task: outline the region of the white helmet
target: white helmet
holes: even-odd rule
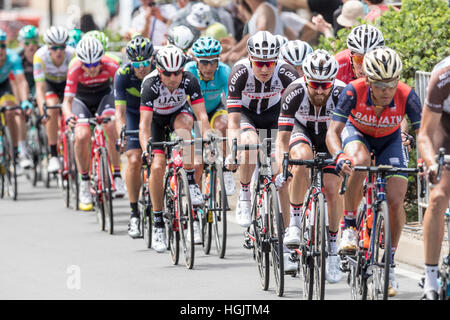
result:
[[[319,49],[307,55],[303,62],[302,67],[303,71],[305,75],[308,80],[316,80],[321,81],[330,80],[334,80],[338,72],[339,65],[335,58],[325,50]]]
[[[64,27],[58,26],[53,26],[46,30],[43,39],[46,44],[56,44],[56,45],[60,44],[64,44],[68,41],[69,37],[68,32]]]
[[[78,44],[76,48],[76,52],[78,59],[82,62],[87,64],[91,64],[100,61],[104,54],[104,50],[103,46],[99,40],[91,36],[84,36]]]
[[[287,62],[292,65],[297,66],[301,66],[303,61],[308,54],[313,52],[312,48],[307,42],[299,40],[288,41],[290,42],[281,47],[280,52],[281,57]]]
[[[367,77],[372,80],[386,80],[398,78],[402,70],[402,62],[397,52],[389,48],[385,47],[383,48],[379,48],[370,52],[365,55],[363,65],[364,71]]]
[[[164,70],[164,71],[175,72],[183,68],[186,59],[182,51],[178,48],[172,45],[167,45],[159,50],[156,55],[156,64],[158,68]]]
[[[274,36],[278,39],[278,40],[280,44],[280,48],[281,47],[288,43],[289,41],[287,37],[286,37],[278,34]]]
[[[347,38],[347,47],[352,51],[361,54],[365,54],[370,51],[380,47],[384,47],[384,38],[380,30],[373,26],[369,25],[360,25],[351,30],[351,31]]]
[[[247,42],[247,47],[248,53],[251,57],[259,59],[277,59],[279,55],[280,49],[280,44],[277,38],[268,31],[259,31],[249,38]]]
[[[191,47],[195,39],[195,37],[190,28],[187,27],[183,25],[179,25],[169,29],[167,39],[169,43],[183,50],[186,50]]]
[[[190,13],[186,18],[187,22],[194,27],[199,28],[206,28],[210,25],[212,24],[211,10],[210,6],[203,3],[196,3],[191,7],[191,11]]]

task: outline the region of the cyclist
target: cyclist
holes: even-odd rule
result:
[[[91,131],[88,124],[76,124],[77,118],[85,118],[92,117],[96,114],[108,116],[114,115],[114,96],[111,90],[111,81],[114,77],[119,67],[118,63],[109,57],[104,56],[104,48],[98,39],[86,35],[79,43],[76,50],[77,60],[69,67],[64,95],[63,110],[66,121],[70,126],[75,127],[75,156],[78,169],[81,175],[81,179],[79,195],[80,209],[84,211],[92,210],[92,197],[89,184],[90,147]],[[108,150],[113,168],[114,184],[115,188],[114,197],[124,196],[125,191],[120,172],[120,155],[115,149],[115,142],[117,138],[114,120],[103,125],[108,138]]]
[[[248,39],[247,43],[248,57],[237,62],[230,73],[228,85],[229,89],[227,103],[229,123],[228,137],[231,142],[235,137],[243,144],[256,144],[260,138],[271,137],[278,127],[278,118],[280,111],[281,94],[289,84],[298,78],[298,72],[291,66],[278,59],[280,48],[280,44],[276,37],[267,31],[259,31]],[[247,227],[251,224],[250,183],[256,165],[249,162],[249,151],[244,151],[239,170],[241,188],[236,208],[236,220],[243,227]],[[230,164],[227,169],[235,169]],[[285,203],[289,200],[280,202]]]
[[[417,131],[420,125],[421,105],[418,96],[409,86],[399,81],[399,77],[402,70],[402,63],[398,54],[390,48],[379,48],[365,54],[363,67],[366,77],[353,81],[345,87],[340,97],[326,136],[327,148],[336,160],[336,172],[350,175],[347,190],[344,196],[344,229],[339,249],[345,251],[354,251],[357,245],[356,232],[356,211],[362,197],[362,187],[366,174],[362,172],[353,172],[350,166],[346,164],[344,160],[350,160],[353,165],[369,166],[371,158],[370,154],[372,150],[376,158],[376,165],[384,164],[396,167],[408,167],[402,147],[400,125],[406,113],[412,124],[413,129]],[[390,221],[392,237],[392,263],[396,251],[405,217],[403,203],[407,187],[407,175],[401,173],[387,177],[386,196],[390,214]],[[398,288],[393,267],[389,276],[390,281],[389,296],[394,296],[397,292]]]
[[[429,204],[425,212],[424,223],[424,231],[425,273],[425,281],[423,291],[423,299],[432,300],[437,300],[439,287],[437,282],[438,268],[438,263],[444,231],[444,214],[449,205],[450,195],[450,171],[443,168],[440,182],[436,182],[437,166],[435,157],[440,147],[446,148],[446,154],[450,154],[450,56],[447,56],[444,60],[437,64],[433,70],[428,87],[427,97],[424,105],[421,125],[418,137],[418,145],[420,153],[428,169],[428,175],[431,183],[436,184],[430,191]]]
[[[78,43],[82,38],[84,34],[80,29],[78,29],[74,28],[76,29],[72,29],[68,32],[69,36],[69,39],[66,44],[71,47],[76,48],[76,47]]]
[[[201,37],[193,44],[192,49],[194,56],[194,61],[187,63],[184,70],[191,72],[199,80],[202,92],[205,102],[205,106],[211,128],[220,132],[221,136],[225,137],[228,124],[228,120],[227,111],[223,103],[222,97],[228,96],[228,78],[231,70],[227,65],[219,61],[219,56],[222,49],[219,41],[209,37]],[[235,193],[235,187],[232,172],[225,170],[224,173],[225,186],[227,195],[231,195]],[[225,155],[225,150],[226,144],[224,143],[223,155]],[[199,179],[203,171],[199,170]]]
[[[277,138],[277,152],[279,166],[282,162],[282,156],[284,152],[289,152],[292,159],[312,160],[314,156],[313,149],[317,152],[324,152],[329,154],[325,141],[326,132],[333,112],[337,104],[339,96],[345,86],[343,82],[335,79],[339,66],[334,57],[324,50],[319,49],[308,55],[303,62],[304,77],[298,79],[289,85],[283,94],[281,102],[282,106],[278,123],[279,132]],[[327,280],[331,283],[337,282],[343,277],[339,269],[339,258],[337,254],[337,237],[342,209],[342,202],[338,194],[340,179],[335,173],[334,168],[330,169],[326,168],[324,176],[324,191],[328,205],[329,223],[330,254],[327,259]],[[284,243],[288,248],[298,248],[300,243],[301,211],[305,194],[309,184],[309,169],[304,166],[294,166],[292,170],[293,178],[290,183],[289,190],[290,210],[290,218],[286,217],[283,221],[290,224],[285,234]],[[284,188],[280,188],[279,193],[286,192]]]
[[[140,142],[142,149],[146,150],[148,140],[151,136],[154,142],[164,141],[164,129],[168,127],[183,139],[192,139],[191,132],[193,125],[192,109],[200,124],[203,135],[208,131],[209,123],[199,82],[192,73],[184,71],[185,58],[181,50],[171,44],[160,49],[156,55],[156,69],[143,80],[141,94],[140,119]],[[165,235],[163,217],[163,179],[166,166],[165,154],[163,148],[152,148],[154,156],[151,169],[150,182],[152,186],[150,192],[153,208],[155,226],[153,230],[152,247],[158,252],[166,251]],[[185,147],[183,152],[184,164],[188,178],[192,205],[202,205],[203,199],[199,186],[195,183],[194,172],[194,163],[191,157],[193,153],[191,148]],[[194,231],[194,241],[198,243],[199,229]],[[188,95],[190,99],[191,107],[188,102]]]
[[[286,44],[281,47],[280,51],[280,55],[283,60],[295,68],[299,74],[301,78],[303,75],[302,63],[305,58],[308,54],[313,52],[312,48],[307,42],[299,40],[292,40]]]
[[[180,26],[175,26],[169,29],[167,39],[168,44],[174,45],[184,51],[185,56],[188,51],[192,46],[196,38],[189,27],[182,25],[178,25]],[[192,58],[188,57],[190,60]]]
[[[152,70],[153,46],[148,38],[140,36],[136,36],[126,45],[126,53],[130,62],[122,66],[116,73],[114,84],[114,88],[116,116],[116,129],[119,134],[124,126],[129,130],[139,130],[139,125],[140,115],[139,111],[141,94],[141,87],[142,81]],[[140,172],[142,161],[141,156],[142,152],[138,136],[128,136],[126,139],[126,155],[128,159],[128,164],[126,174],[126,184],[130,201],[131,215],[129,223],[128,232],[132,238],[136,238],[140,236],[138,203],[141,184]]]
[[[22,110],[29,110],[33,107],[31,103],[28,99],[29,95],[29,89],[20,58],[18,54],[8,48],[6,42],[7,36],[5,32],[0,29],[0,106],[15,106],[17,101],[11,86],[11,82],[14,82],[17,88]],[[16,157],[19,153],[19,164],[21,168],[27,168],[32,165],[32,161],[28,153],[25,138],[25,131],[21,130],[26,126],[21,112],[13,111],[7,111],[5,115],[6,122],[11,132]],[[14,78],[12,81],[9,77],[12,72]]]
[[[26,25],[20,29],[18,35],[18,39],[21,45],[21,48],[18,53],[22,61],[22,68],[23,66],[25,76],[27,80],[31,95],[34,96],[35,88],[35,84],[33,74],[33,59],[34,55],[39,48],[39,34],[38,30],[35,26],[31,25]]]
[[[339,64],[339,70],[336,78],[347,84],[351,81],[364,76],[363,63],[364,55],[370,51],[380,47],[384,47],[384,38],[382,32],[372,25],[361,25],[352,29],[347,38],[347,49],[344,50],[336,54],[335,57]]]
[[[44,37],[45,45],[38,50],[34,56],[33,64],[34,70],[34,80],[36,84],[36,101],[41,114],[44,114],[44,105],[53,106],[60,104],[63,100],[69,63],[75,55],[75,49],[65,45],[69,37],[66,29],[58,26],[53,26],[46,30]],[[43,123],[45,123],[48,140],[48,144],[50,151],[50,158],[48,164],[48,172],[57,172],[60,168],[57,149],[59,118],[59,110],[50,108],[47,112],[47,119],[43,119]]]

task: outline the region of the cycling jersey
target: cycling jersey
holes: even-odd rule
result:
[[[253,113],[260,114],[271,108],[275,107],[279,108],[282,93],[287,86],[299,77],[298,73],[295,68],[281,61],[278,61],[271,79],[264,83],[260,82],[254,75],[249,59],[245,58],[236,63],[232,69],[229,77],[228,86],[229,90],[227,102],[228,112],[241,112],[241,107],[247,108]]]
[[[196,62],[193,61],[186,64],[184,69],[190,72],[199,80],[201,89],[205,102],[205,109],[208,114],[212,113],[217,108],[221,105],[221,95],[223,91],[225,98],[228,94],[228,79],[231,69],[224,63],[220,62],[214,76],[213,80],[207,81],[203,80],[200,75]]]
[[[351,50],[347,49],[338,53],[334,56],[337,61],[339,65],[339,69],[336,78],[337,79],[347,84],[356,79],[356,77],[353,70],[351,59]]]
[[[35,84],[33,72],[33,62],[29,62],[26,58],[24,54],[24,50],[22,48],[18,53],[22,62],[22,65],[24,72],[26,80],[27,80],[30,91],[31,93],[32,91],[33,93]]]
[[[345,122],[348,120],[360,131],[364,134],[375,138],[384,137],[395,132],[400,126],[406,112],[411,122],[413,129],[416,130],[420,127],[421,111],[421,106],[420,101],[416,93],[407,85],[399,81],[396,92],[392,101],[382,112],[378,118],[375,112],[375,107],[372,101],[371,94],[371,90],[366,83],[366,77],[353,81],[345,87],[339,98],[338,104],[331,120]]]
[[[436,65],[433,70],[430,79],[425,104],[432,112],[441,113],[440,124],[443,130],[436,130],[437,134],[435,136],[435,148],[445,147],[448,154],[450,151],[450,56],[449,56]]]
[[[0,83],[2,83],[9,80],[9,76],[12,71],[13,75],[24,74],[24,71],[22,66],[22,62],[19,55],[14,51],[8,48],[6,50],[6,59],[4,63],[0,68]]]
[[[138,78],[135,74],[134,69],[131,65],[131,63],[128,63],[117,70],[114,82],[115,105],[122,105],[126,106],[126,110],[127,114],[131,113],[139,115],[139,110],[141,95],[141,88],[142,80]]]
[[[65,58],[60,66],[56,66],[53,62],[50,56],[50,48],[46,45],[37,50],[34,56],[33,64],[34,72],[34,81],[37,82],[46,81],[53,83],[62,83],[66,81],[68,71],[68,67],[69,63],[75,54],[75,49],[69,46],[66,47],[65,52]]]
[[[199,82],[192,73],[185,71],[184,70],[180,86],[172,92],[162,83],[157,70],[155,70],[145,77],[142,83],[140,110],[143,111],[152,111],[160,115],[166,115],[171,114],[179,110],[186,104],[188,97],[190,97],[191,105],[193,105],[204,102]]]

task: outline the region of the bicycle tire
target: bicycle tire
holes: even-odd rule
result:
[[[328,231],[325,224],[325,201],[323,193],[317,193],[314,198],[314,216],[315,214],[314,222],[314,237],[315,235],[314,244],[314,277],[315,275],[314,284],[314,292],[313,297],[317,300],[324,300],[325,294],[326,266],[327,251],[326,242],[326,234]]]
[[[210,212],[211,211],[207,210],[207,207],[203,207],[203,208],[197,210],[196,215],[198,219],[201,233],[203,250],[206,255],[209,255],[210,253],[212,241],[212,222],[209,221]]]
[[[6,186],[9,197],[13,200],[17,200],[17,175],[16,168],[17,164],[12,141],[11,134],[8,127],[5,126],[3,129],[4,131],[4,141],[3,139],[4,147],[5,165],[6,173],[5,178],[6,176]]]
[[[151,200],[148,185],[148,181],[150,174],[150,169],[146,167],[141,169],[141,197],[140,201],[141,205],[140,212],[140,221],[141,235],[145,242],[147,248],[150,249],[152,244],[152,232],[153,222],[152,224],[153,216]]]
[[[75,211],[79,210],[79,179],[76,161],[75,159],[74,140],[74,136],[72,132],[69,132],[68,135],[69,157],[71,165],[69,169],[69,186],[71,189],[73,208]]]
[[[93,199],[93,205],[95,208],[98,223],[100,231],[105,231],[106,224],[105,219],[105,214],[103,204],[101,197],[98,190],[100,175],[100,168],[96,159],[98,155],[94,154],[91,159],[91,186],[95,192]]]
[[[284,261],[283,238],[283,232],[284,226],[282,217],[279,206],[278,194],[274,184],[269,184],[269,194],[266,194],[267,208],[269,208],[268,216],[269,228],[269,236],[271,248],[271,263],[273,270],[277,295],[280,297],[284,295]]]
[[[269,285],[270,281],[270,263],[269,250],[265,250],[266,236],[263,230],[267,230],[267,214],[261,215],[261,211],[257,204],[259,201],[260,196],[256,195],[254,203],[255,209],[252,223],[255,240],[255,252],[257,265],[259,274],[259,278],[261,286],[264,291],[268,290]]]
[[[30,181],[33,187],[35,187],[37,183],[38,177],[38,170],[40,154],[40,145],[38,129],[36,126],[32,125],[27,131],[26,136],[27,146],[29,149],[29,154],[31,155],[33,163],[32,167],[27,172],[27,177]],[[30,177],[28,173],[31,173]]]
[[[101,197],[103,204],[105,216],[105,220],[106,230],[111,236],[114,232],[114,221],[113,210],[112,182],[112,174],[110,169],[110,165],[108,159],[107,150],[104,148],[100,148],[100,159],[102,191]]]
[[[188,269],[192,269],[194,265],[195,251],[194,237],[193,224],[193,210],[186,171],[182,168],[180,168],[177,173],[178,195],[177,194],[178,202],[178,218],[180,238],[182,249],[184,256],[185,264]]]
[[[69,148],[70,148],[68,139],[70,138],[65,133],[62,139],[63,161],[59,163],[62,169],[61,172],[61,179],[62,183],[63,195],[65,202],[66,208],[70,208],[71,192],[71,169],[72,165],[70,156],[69,155],[70,151]]]
[[[215,175],[213,180],[214,182],[214,186],[212,191],[213,199],[212,201],[213,205],[212,218],[213,216],[213,222],[211,225],[213,230],[216,248],[216,251],[220,259],[223,259],[226,253],[227,235],[227,207],[228,205],[222,166],[216,165]]]
[[[378,206],[377,211],[375,229],[373,236],[374,236],[374,252],[372,252],[374,260],[374,272],[372,276],[372,283],[371,298],[375,300],[388,300],[389,276],[391,257],[391,238],[389,220],[389,212],[386,200],[382,201]]]
[[[179,263],[180,249],[180,240],[179,227],[178,222],[175,216],[175,196],[170,186],[170,181],[173,177],[173,173],[170,169],[170,171],[166,171],[164,179],[164,217],[166,237],[166,242],[172,264],[176,265]]]
[[[314,276],[314,260],[311,255],[312,249],[313,230],[310,226],[309,219],[310,211],[308,210],[310,201],[314,200],[308,195],[308,200],[304,206],[303,205],[304,210],[302,211],[301,236],[301,242],[300,246],[302,254],[300,260],[300,265],[301,277],[303,284],[302,289],[302,295],[305,300],[312,300],[313,296]]]

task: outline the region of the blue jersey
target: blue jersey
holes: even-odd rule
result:
[[[114,81],[114,89],[115,101],[116,105],[126,105],[127,113],[131,113],[139,115],[139,111],[141,95],[141,88],[142,80],[138,79],[130,62],[117,70],[116,75]]]
[[[0,83],[7,81],[10,73],[13,72],[14,75],[23,74],[24,74],[24,71],[22,65],[21,59],[18,53],[10,49],[6,49],[6,59],[4,63],[0,68]]]
[[[215,73],[213,80],[207,81],[202,80],[199,74],[196,62],[192,61],[185,64],[185,70],[190,72],[199,80],[201,88],[205,103],[205,109],[208,114],[214,111],[221,103],[221,95],[223,91],[226,98],[228,94],[228,78],[231,71],[230,67],[223,63],[219,62],[218,68]]]

